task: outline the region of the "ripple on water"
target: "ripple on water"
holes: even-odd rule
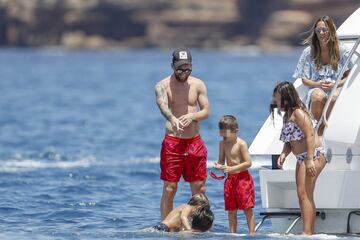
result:
[[[88,190],[85,186],[81,186],[78,185],[74,186],[69,186],[63,187],[60,189],[61,193],[66,194],[70,194],[83,195],[87,195],[92,194],[92,191]]]
[[[0,214],[12,214],[16,213],[24,211],[23,210],[19,208],[12,207],[2,206],[4,207],[0,207]]]

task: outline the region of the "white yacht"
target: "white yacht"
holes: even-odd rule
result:
[[[360,7],[339,27],[337,32],[341,42],[351,49],[351,57],[356,59],[355,63],[328,119],[324,115],[329,104],[327,101],[323,112],[322,121],[327,124],[323,135],[328,163],[318,178],[314,196],[317,209],[317,215],[315,227],[315,233],[346,234],[360,233],[360,104],[360,60]],[[302,223],[296,190],[295,177],[295,171],[296,161],[295,156],[290,154],[285,162],[283,170],[279,170],[269,167],[263,167],[259,170],[262,206],[264,211],[260,214],[263,218],[256,228],[257,230],[266,219],[271,219],[273,232],[282,233],[292,233],[297,234],[302,232]],[[281,152],[283,144],[279,139],[283,119],[278,115],[273,121],[269,115],[250,147],[250,155],[271,155],[276,162],[277,156]],[[302,85],[302,79],[297,79],[294,84],[303,100],[307,94],[308,88]]]

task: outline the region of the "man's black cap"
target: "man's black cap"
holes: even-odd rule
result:
[[[177,68],[182,65],[186,64],[190,64],[192,63],[192,59],[190,51],[184,48],[177,48],[173,53],[173,57],[172,61],[175,68]]]

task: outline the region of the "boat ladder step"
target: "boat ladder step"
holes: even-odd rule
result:
[[[266,219],[275,218],[294,218],[294,219],[289,226],[285,232],[285,234],[289,234],[290,232],[298,221],[301,219],[301,212],[299,211],[267,211],[263,212],[260,212],[260,216],[263,216],[261,221],[257,224],[255,228],[255,232],[260,228]],[[317,211],[315,216],[319,216],[321,212]]]

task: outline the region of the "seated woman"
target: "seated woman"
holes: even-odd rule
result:
[[[314,24],[310,36],[303,43],[311,45],[305,48],[300,58],[293,76],[295,78],[302,78],[303,84],[311,88],[308,93],[306,100],[306,105],[310,110],[316,120],[319,121],[325,104],[330,93],[349,55],[349,51],[345,46],[340,44],[336,32],[336,27],[332,19],[328,16],[324,16],[317,19]],[[353,65],[353,61],[349,61],[349,64],[345,68],[345,73],[341,76],[341,80],[335,93],[331,100],[327,113],[327,117],[328,117],[339,94],[340,90],[344,83],[349,72]],[[318,132],[321,136],[323,132],[323,127],[320,127]]]

